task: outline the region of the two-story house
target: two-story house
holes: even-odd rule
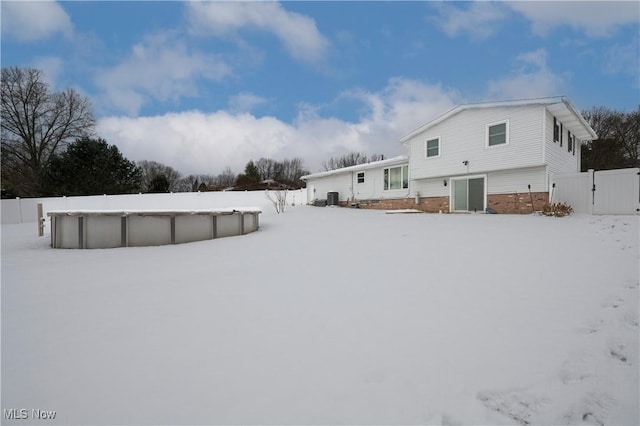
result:
[[[435,212],[441,211],[456,212],[493,210],[499,213],[526,213],[540,209],[548,200],[553,175],[580,172],[580,151],[583,143],[598,137],[571,102],[565,97],[543,98],[460,105],[406,135],[400,141],[409,149],[409,156],[343,169],[305,176],[308,186],[310,200],[321,198],[320,188],[338,192],[341,204],[356,203],[361,207],[396,208],[411,208]],[[360,196],[359,185],[374,185],[364,196]],[[335,179],[344,175],[344,185]]]

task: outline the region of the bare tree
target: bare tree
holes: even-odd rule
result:
[[[381,154],[372,154],[371,156],[367,156],[366,154],[358,152],[351,152],[339,157],[335,158],[333,157],[326,161],[322,163],[323,167],[326,171],[332,170],[370,162],[377,161],[384,159],[384,156]]]
[[[195,192],[205,190],[213,190],[216,182],[216,178],[212,175],[208,174],[199,174],[195,175],[193,174],[182,178],[177,182],[175,192]]]
[[[3,187],[11,189],[17,196],[39,196],[42,186],[43,172],[55,154],[63,150],[66,145],[76,139],[92,135],[95,125],[95,121],[89,100],[70,88],[60,92],[52,92],[49,86],[44,80],[44,74],[39,70],[31,68],[23,69],[16,67],[2,68],[1,85],[1,115],[2,181]]]
[[[261,180],[274,179],[275,164],[274,160],[262,157],[254,164],[258,170]]]
[[[282,165],[282,170],[283,180],[290,185],[294,187],[300,187],[304,184],[300,181],[300,177],[304,175],[309,173],[304,167],[302,158],[296,157],[292,158],[283,160]]]
[[[223,172],[218,175],[215,179],[215,188],[220,190],[232,187],[236,184],[237,176],[229,167],[226,167]]]
[[[304,187],[304,183],[300,179],[301,176],[309,173],[304,167],[304,160],[295,156],[294,158],[278,161],[266,158],[262,158],[255,162],[255,166],[262,181],[270,179],[289,186],[293,188],[297,188]]]
[[[278,214],[282,213],[285,211],[287,195],[288,195],[288,191],[286,190],[268,191],[268,189],[265,193],[266,197],[271,201],[275,209]]]
[[[142,192],[148,192],[152,186],[152,182],[160,176],[164,176],[168,183],[168,190],[171,192],[177,192],[179,187],[179,182],[181,177],[180,173],[171,167],[154,161],[148,161],[144,160],[137,163],[137,166],[142,170]]]
[[[583,171],[591,168],[598,170],[632,167],[640,167],[640,106],[637,110],[630,112],[622,112],[603,107],[594,107],[589,110],[583,111],[583,115],[589,124],[596,132],[598,139],[587,143],[582,150],[582,165]]]

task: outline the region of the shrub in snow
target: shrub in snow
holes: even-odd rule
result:
[[[267,197],[273,204],[275,209],[278,214],[284,212],[286,204],[287,192],[286,190],[270,191],[265,191]]]
[[[563,217],[569,215],[573,213],[572,207],[565,203],[551,203],[553,204],[546,203],[542,209],[542,213],[547,216]]]

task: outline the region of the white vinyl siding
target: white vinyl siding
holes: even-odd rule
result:
[[[470,173],[483,173],[493,170],[538,166],[543,164],[543,145],[541,138],[543,105],[529,105],[527,106],[485,108],[465,110],[415,136],[407,142],[410,147],[411,168],[410,172],[412,179],[419,179],[458,175]],[[492,149],[487,149],[487,124],[507,122],[509,143]],[[446,152],[442,151],[439,157],[426,159],[424,152],[425,140],[430,140],[438,137],[446,146]],[[468,161],[467,166],[462,162]]]
[[[561,127],[563,135],[558,134],[558,142],[554,142],[555,133],[554,128],[554,116],[548,111],[546,111],[546,120],[547,125],[545,131],[545,163],[548,164],[548,173],[553,174],[574,173],[579,171],[579,161],[580,155],[579,146],[580,142],[576,139],[571,152],[568,151],[568,148],[560,145],[559,141],[561,137],[566,141],[568,131],[573,135],[575,130],[566,128],[557,118],[555,121],[558,131]]]
[[[546,166],[525,168],[522,169],[498,171],[489,173],[487,179],[487,194],[494,194],[528,193],[529,189],[527,185],[531,185],[531,192],[544,192],[548,191],[546,183]]]
[[[433,179],[428,179],[412,180],[411,185],[411,196],[415,197],[418,193],[422,197],[450,196],[449,185],[449,178],[435,178]],[[446,187],[444,184],[445,180],[447,183]]]
[[[308,194],[311,200],[327,200],[327,192],[338,192],[339,196],[339,201],[346,201],[352,196],[352,186],[351,173],[346,174],[341,174],[324,177],[320,179],[314,179],[307,182],[308,186],[314,185],[315,193],[313,194]]]

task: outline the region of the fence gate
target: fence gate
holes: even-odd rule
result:
[[[636,214],[640,213],[639,209],[640,197],[640,177],[639,173],[640,169],[623,169],[619,170],[598,171],[594,173],[594,179],[595,191],[593,191],[594,196],[593,209],[593,214]]]
[[[640,214],[640,169],[636,168],[596,171],[591,170],[587,172],[555,176],[553,179],[554,185],[552,197],[552,202],[564,202],[570,205],[576,213],[599,214],[599,215],[620,214],[627,215]]]

